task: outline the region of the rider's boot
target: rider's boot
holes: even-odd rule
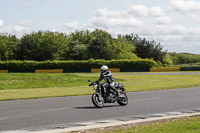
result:
[[[121,92],[117,90],[117,97],[119,98],[123,98],[124,96],[120,93]]]

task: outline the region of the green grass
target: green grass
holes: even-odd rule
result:
[[[99,73],[75,74],[48,74],[26,73],[27,74],[21,73],[10,73],[6,74],[0,74],[0,100],[26,99],[33,98],[55,97],[62,96],[86,95],[93,93],[93,88],[88,86],[89,83],[86,81],[89,79],[94,81],[98,79]],[[128,92],[137,91],[148,91],[155,90],[172,89],[179,88],[196,87],[200,86],[200,75],[129,75],[125,73],[121,74],[113,73],[113,77],[114,77],[116,82],[120,82],[124,83],[125,87]]]
[[[127,91],[143,91],[160,90],[168,89],[183,88],[192,87],[196,87],[200,86],[200,75],[116,75],[115,77],[127,80],[124,83],[126,87]]]
[[[21,89],[40,88],[44,88],[67,87],[82,86],[86,86],[87,84],[86,80],[89,78],[81,76],[73,74],[43,74],[29,73],[25,74],[19,73],[12,74],[14,73],[10,73],[8,74],[0,74],[0,90],[15,89]],[[94,79],[94,77],[90,77],[93,79]]]
[[[136,126],[131,128],[125,129],[121,129],[109,131],[106,133],[200,133],[200,116],[198,116],[194,117],[186,118],[182,119],[162,122],[155,122],[150,124],[146,124],[141,126]]]

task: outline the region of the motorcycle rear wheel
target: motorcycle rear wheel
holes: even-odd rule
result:
[[[104,106],[104,102],[103,98],[100,97],[99,93],[94,93],[92,96],[92,101],[95,106],[95,107],[100,108],[102,108]]]
[[[128,98],[125,92],[122,92],[121,95],[124,95],[124,98],[119,98],[121,99],[117,101],[118,104],[122,106],[126,106],[128,103]]]

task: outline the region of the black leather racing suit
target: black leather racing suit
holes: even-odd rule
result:
[[[103,78],[109,85],[109,87],[117,93],[117,96],[119,96],[119,93],[115,87],[114,79],[113,79],[111,71],[107,71],[105,72],[101,72],[100,76],[98,80],[99,83]]]

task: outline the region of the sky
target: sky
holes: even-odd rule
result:
[[[200,54],[200,0],[0,0],[0,33],[7,33],[21,37],[25,34],[40,31],[38,30],[49,31],[56,31],[68,34],[77,30],[90,30],[92,31],[97,28],[107,31],[115,38],[118,34],[136,34],[143,38],[145,38],[150,41],[154,40],[163,46],[163,50],[167,50],[169,52],[175,52],[180,53],[184,52],[189,53]]]

